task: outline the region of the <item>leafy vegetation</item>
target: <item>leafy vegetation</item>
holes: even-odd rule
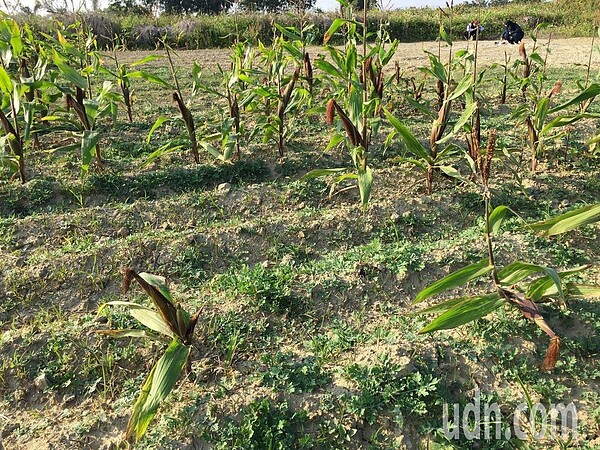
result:
[[[7,447],[37,446],[40,438],[57,448],[212,446],[218,448],[464,448],[474,443],[444,436],[443,403],[468,404],[475,389],[510,412],[519,404],[574,402],[582,415],[575,444],[587,449],[595,446],[598,390],[599,274],[597,263],[599,207],[597,38],[585,40],[585,59],[579,67],[565,57],[556,64],[549,55],[576,41],[554,41],[542,24],[521,50],[456,39],[463,9],[452,7],[431,18],[440,41],[407,50],[392,37],[393,23],[356,17],[344,2],[343,14],[324,28],[329,41],[319,48],[320,26],[301,15],[269,27],[270,38],[257,45],[236,30],[229,53],[180,52],[167,35],[153,55],[126,52],[120,39],[108,53],[84,22],[58,26],[40,41],[33,27],[3,17],[0,33],[2,112],[11,127],[3,128],[0,179],[0,409],[0,428]],[[514,417],[504,416],[501,439],[482,439],[481,448],[543,448],[572,445],[570,441],[505,438]],[[126,269],[126,285],[135,280],[149,296],[132,290],[124,300],[119,290],[123,267],[136,267],[157,275]],[[492,52],[493,61],[481,59],[482,49]],[[417,68],[406,63],[417,55]]]

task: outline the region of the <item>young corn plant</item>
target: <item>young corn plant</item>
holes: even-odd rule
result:
[[[302,67],[308,67],[301,43],[285,40],[286,34],[292,34],[292,32],[282,27],[276,26],[275,30],[283,30],[282,34],[275,39],[271,47],[259,46],[263,68],[262,79],[263,85],[254,86],[252,97],[263,100],[262,105],[264,112],[257,121],[255,130],[263,132],[263,142],[275,142],[280,157],[284,156],[286,143],[293,131],[289,121],[293,114],[297,115],[302,105],[308,102],[310,91],[299,84]],[[248,101],[249,110],[259,110],[262,102]],[[289,74],[290,66],[294,67],[293,72]]]
[[[447,31],[442,19],[440,19],[440,47],[437,55],[428,52],[430,66],[419,69],[427,76],[431,76],[435,81],[438,100],[438,107],[433,111],[413,98],[407,99],[411,105],[433,117],[428,148],[419,141],[405,124],[393,116],[389,110],[383,110],[393,129],[385,143],[389,146],[397,135],[402,141],[409,155],[398,158],[419,167],[425,174],[425,194],[432,194],[434,174],[439,171],[449,177],[460,178],[458,171],[451,166],[451,158],[462,150],[455,144],[448,142],[464,128],[470,130],[478,127],[471,118],[478,117],[478,103],[476,99],[476,86],[482,75],[477,73],[477,56],[478,40],[475,41],[474,54],[466,50],[460,50],[454,54],[452,37]],[[451,120],[452,105],[464,96],[466,107],[455,121]],[[449,29],[452,29],[453,13],[453,5],[451,1],[447,12],[440,9],[441,13],[449,20]],[[447,61],[442,63],[442,42],[448,47]],[[462,72],[462,78],[455,82],[455,77]],[[470,138],[466,142],[470,147]],[[467,124],[471,120],[471,127]]]
[[[98,125],[100,120],[109,117],[115,124],[117,115],[117,105],[120,100],[118,94],[112,92],[112,82],[105,81],[99,94],[94,98],[86,98],[86,91],[89,81],[76,70],[70,66],[66,62],[58,52],[54,52],[54,63],[65,80],[75,85],[73,90],[70,86],[59,86],[60,91],[65,92],[66,112],[73,110],[77,119],[71,122],[79,127],[79,133],[75,133],[80,139],[80,146],[82,158],[81,169],[84,174],[88,172],[92,159],[94,159],[98,167],[103,168],[105,163],[102,157],[99,143],[101,135]]]
[[[370,142],[373,135],[377,134],[381,120],[380,113],[386,84],[393,83],[393,76],[385,82],[382,69],[389,63],[395,52],[398,42],[392,42],[389,48],[385,48],[385,39],[378,39],[373,47],[367,44],[368,34],[365,8],[361,22],[345,17],[335,19],[325,35],[324,40],[332,62],[321,58],[315,62],[315,66],[325,73],[325,80],[332,93],[326,107],[326,119],[328,124],[332,124],[336,115],[339,119],[338,130],[330,140],[327,149],[331,149],[344,142],[350,154],[354,168],[351,173],[346,168],[316,169],[303,176],[305,180],[334,175],[331,187],[331,194],[339,183],[349,180],[356,180],[363,210],[367,208],[370,199],[373,182],[373,172],[368,163],[368,155]],[[346,42],[343,50],[326,43],[340,30]],[[352,17],[351,10],[346,2],[340,2],[348,17]],[[359,47],[358,43],[362,44],[362,52]],[[385,36],[380,32],[379,37]]]
[[[600,286],[565,282],[565,277],[582,272],[590,266],[584,266],[562,271],[534,263],[519,261],[513,262],[503,267],[499,266],[495,257],[493,237],[500,230],[502,222],[509,208],[500,205],[491,211],[489,183],[492,157],[495,149],[495,134],[493,130],[489,134],[486,150],[480,149],[476,162],[481,184],[484,203],[485,235],[487,258],[458,270],[428,286],[417,294],[413,303],[417,303],[448,290],[453,289],[485,276],[490,276],[490,289],[479,295],[453,298],[421,310],[418,314],[439,314],[419,332],[425,333],[455,328],[483,317],[505,305],[516,307],[526,319],[531,320],[549,336],[550,342],[540,369],[546,371],[552,370],[557,362],[560,345],[560,339],[546,322],[538,305],[541,300],[556,299],[564,307],[567,299],[579,297],[587,298],[600,296]],[[583,225],[600,221],[600,203],[566,213],[545,221],[527,225],[528,228],[545,236],[552,236],[568,232]],[[536,278],[530,278],[539,274]]]
[[[133,79],[141,79],[168,88],[172,87],[166,81],[156,75],[141,69],[137,69],[137,67],[152,61],[162,58],[162,56],[156,55],[149,55],[126,65],[119,62],[119,53],[126,50],[125,44],[120,44],[117,37],[116,42],[112,52],[112,56],[115,66],[114,72],[102,65],[99,69],[101,73],[105,73],[115,81],[121,91],[122,101],[126,109],[127,116],[130,123],[133,122],[133,107],[135,96],[135,90],[132,83]]]
[[[171,71],[174,84],[168,86],[174,90],[172,98],[180,113],[179,121],[180,119],[185,126],[187,133],[186,139],[181,136],[171,140],[152,153],[147,159],[143,166],[147,166],[163,155],[182,149],[188,144],[192,154],[195,164],[200,164],[199,144],[196,133],[196,126],[194,118],[189,108],[196,95],[201,91],[201,69],[195,60],[192,69],[192,88],[190,94],[185,102],[180,86],[176,69],[172,57],[173,50],[166,42],[161,41],[164,47]],[[147,137],[147,143],[149,143],[154,132],[162,125],[174,119],[161,115],[157,120],[150,130]]]
[[[33,79],[26,65],[27,51],[27,41],[22,37],[23,32],[31,30],[22,30],[14,19],[6,19],[0,20],[0,92],[2,100],[0,107],[0,123],[3,134],[0,138],[0,147],[9,151],[0,156],[0,164],[8,166],[13,173],[18,176],[21,183],[26,183],[25,164],[25,157],[26,149],[34,143],[33,124],[36,105],[34,96]],[[41,79],[45,73],[45,64],[37,67],[36,75]]]
[[[142,386],[129,420],[124,438],[131,443],[136,442],[144,435],[162,403],[173,389],[182,371],[189,363],[189,358],[192,348],[194,331],[200,315],[200,311],[190,316],[180,305],[176,304],[164,278],[147,273],[138,273],[132,269],[127,269],[123,285],[125,293],[129,288],[131,281],[135,280],[149,296],[154,308],[147,307],[136,303],[124,301],[112,301],[100,306],[99,313],[107,307],[124,307],[144,328],[138,329],[99,330],[98,333],[118,338],[145,338],[166,346],[165,351],[154,365]]]
[[[545,76],[542,71],[538,77],[538,81],[532,110],[526,102],[514,111],[513,117],[523,117],[528,128],[529,143],[532,154],[531,161],[531,171],[536,172],[539,159],[544,150],[546,140],[561,136],[555,133],[562,127],[569,126],[578,121],[585,118],[595,118],[600,117],[597,113],[586,112],[594,98],[600,94],[600,84],[590,84],[582,91],[572,98],[551,108],[551,100],[560,93],[562,85],[560,81],[556,82],[553,88],[546,93],[541,93],[541,87]],[[523,68],[524,82],[522,89],[524,97],[529,83],[524,81],[532,76],[534,64],[539,63],[539,55],[532,54],[529,58],[522,42],[519,49],[520,54],[524,61]],[[577,106],[579,113],[567,113],[566,110],[572,106]],[[581,106],[585,107],[582,113]]]

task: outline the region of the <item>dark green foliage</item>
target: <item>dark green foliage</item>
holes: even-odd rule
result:
[[[226,2],[219,0],[158,0],[161,6],[167,14],[203,13],[204,14],[216,14],[225,10],[226,6]]]
[[[226,449],[263,450],[267,449],[278,450],[287,450],[301,448],[311,448],[310,438],[301,434],[301,425],[306,420],[304,410],[299,413],[291,411],[286,402],[275,404],[266,399],[256,400],[242,410],[240,420],[228,417],[211,425],[203,437],[215,445],[216,450]]]
[[[249,11],[278,12],[289,10],[294,11],[300,10],[305,11],[313,7],[317,0],[285,0],[281,1],[271,0],[242,0],[241,4],[242,8]]]
[[[249,298],[250,305],[259,309],[273,312],[286,311],[298,312],[301,305],[301,301],[293,296],[291,287],[292,273],[291,268],[287,266],[268,268],[260,263],[251,268],[247,266],[236,267],[218,278],[217,283],[223,287],[235,293]]]
[[[347,400],[350,411],[370,424],[375,423],[378,414],[385,409],[393,407],[407,416],[423,416],[440,401],[437,386],[439,379],[434,377],[429,373],[418,371],[402,375],[402,367],[392,362],[388,356],[380,357],[379,364],[372,366],[364,366],[356,364],[351,365],[345,370],[348,377],[358,385],[357,393],[348,396]]]
[[[293,354],[277,352],[274,356],[269,354],[263,356],[262,360],[267,366],[266,371],[262,372],[260,376],[261,383],[266,386],[269,386],[278,392],[282,390],[291,394],[294,393],[311,392],[330,383],[332,376],[323,370],[314,357],[309,357],[299,360],[295,360]]]

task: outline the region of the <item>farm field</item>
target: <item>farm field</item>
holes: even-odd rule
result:
[[[416,313],[447,298],[485,294],[493,285],[489,277],[477,278],[415,305],[415,297],[431,283],[463,267],[488,258],[484,195],[469,162],[462,128],[446,141],[455,144],[439,165],[453,169],[434,171],[430,194],[426,194],[426,174],[408,148],[386,114],[401,120],[425,147],[429,145],[432,122],[438,115],[435,75],[422,76],[436,54],[444,66],[449,48],[437,42],[400,44],[384,70],[385,89],[379,114],[372,114],[367,162],[373,175],[366,206],[359,153],[346,150],[352,142],[339,111],[333,124],[326,123],[326,104],[332,96],[340,103],[346,83],[317,78],[325,72],[315,64],[316,80],[308,101],[308,81],[297,78],[307,97],[293,97],[285,117],[285,144],[279,149],[276,130],[263,141],[261,132],[274,124],[264,118],[281,103],[295,65],[281,70],[279,96],[258,93],[255,99],[239,105],[245,124],[237,142],[224,130],[230,110],[219,67],[229,69],[231,50],[176,51],[172,55],[173,70],[163,50],[118,53],[118,63],[128,66],[151,55],[162,55],[137,66],[171,83],[172,70],[176,71],[180,93],[194,117],[199,144],[198,164],[194,163],[181,111],[173,101],[173,89],[140,77],[132,80],[132,121],[121,103],[116,117],[99,117],[97,128],[104,165],[90,163],[84,175],[78,146],[75,118],[39,133],[40,147],[28,149],[25,184],[2,168],[0,186],[0,449],[124,449],[123,436],[141,386],[167,345],[154,339],[116,339],[97,331],[141,328],[124,307],[100,305],[121,300],[152,307],[148,297],[134,279],[127,294],[121,289],[126,267],[164,277],[173,296],[190,314],[200,311],[186,368],[135,447],[142,449],[307,449],[598,448],[600,444],[600,297],[575,295],[562,306],[557,292],[539,306],[547,324],[562,340],[555,368],[539,370],[550,342],[547,334],[509,303],[457,328],[419,334],[434,316]],[[519,46],[500,46],[485,40],[478,46],[479,83],[482,147],[492,139],[496,144],[486,188],[492,205],[510,208],[492,242],[499,267],[518,260],[556,269],[564,284],[600,285],[598,223],[588,223],[564,233],[546,237],[527,226],[600,201],[600,151],[588,142],[600,131],[600,99],[595,99],[580,119],[547,134],[532,173],[525,112],[517,113],[526,89],[522,85]],[[600,52],[590,53],[592,38],[552,39],[546,55],[547,37],[524,42],[528,53],[537,45],[544,64],[536,60],[540,100],[561,80],[560,88],[548,98],[554,108],[584,90],[576,83],[600,82]],[[516,406],[528,399],[546,405],[573,402],[577,409],[577,436],[570,442],[550,437],[506,440]],[[483,402],[500,404],[502,439],[446,439],[443,430],[443,404],[469,403],[479,391]],[[466,93],[451,104],[449,132],[468,108]],[[450,86],[458,91],[471,66],[460,59]],[[504,66],[508,67],[507,102],[499,102]],[[313,64],[326,50],[312,45],[307,49]],[[100,72],[93,81],[97,91],[109,75]],[[310,175],[314,169],[339,169],[320,177]],[[103,66],[115,65],[108,51],[101,56]],[[451,52],[467,49],[467,42],[456,41]],[[336,132],[341,136],[336,145],[327,146]],[[75,113],[63,107],[55,116]],[[337,175],[358,174],[335,182]],[[196,60],[202,72],[194,75]]]

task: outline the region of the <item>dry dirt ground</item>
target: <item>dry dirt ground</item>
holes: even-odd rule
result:
[[[550,47],[551,51],[547,59],[548,67],[557,68],[588,63],[592,38],[558,38],[550,40]],[[190,67],[196,60],[205,70],[215,70],[218,63],[226,69],[229,62],[227,51],[220,49],[207,49],[190,51],[181,50],[176,52],[175,59],[178,67]],[[438,42],[423,42],[421,43],[400,43],[394,59],[398,61],[402,69],[411,70],[428,64],[428,55],[424,52],[438,53]],[[500,45],[493,41],[481,41],[478,48],[479,62],[483,67],[495,63],[504,63],[505,51],[512,61],[518,58],[518,45]],[[123,63],[134,61],[151,54],[157,54],[157,51],[137,51],[128,53],[122,60]],[[455,50],[463,48],[473,48],[473,42],[457,41],[454,46]],[[322,47],[313,47],[308,50],[312,58],[323,52]],[[548,37],[539,37],[537,46],[545,48],[548,44]],[[535,43],[530,39],[525,39],[526,50],[531,51]],[[592,60],[592,67],[600,68],[600,59],[595,56]],[[389,67],[394,67],[393,61]]]
[[[28,194],[43,201],[24,203],[21,216],[0,218],[0,449],[15,450],[109,449],[122,436],[137,390],[160,348],[144,343],[118,344],[94,333],[99,328],[133,325],[123,314],[97,319],[98,305],[115,299],[144,300],[139,290],[125,297],[120,291],[121,270],[129,266],[167,276],[178,299],[191,308],[205,308],[192,367],[198,378],[185,379],[156,419],[157,431],[150,433],[144,448],[194,449],[210,447],[197,430],[213,426],[221,417],[234,416],[256,399],[269,398],[309,410],[309,432],[327,423],[325,438],[340,441],[335,445],[312,448],[419,448],[420,424],[407,415],[403,429],[389,408],[371,425],[347,413],[337,415],[341,398],[355,399],[367,389],[344,371],[349,365],[380,365],[378,354],[386,353],[397,370],[389,383],[406,374],[432,375],[453,394],[471,395],[476,385],[509,399],[523,396],[514,374],[526,375],[533,398],[577,399],[585,432],[579,438],[591,449],[600,446],[598,352],[598,302],[574,302],[572,315],[550,308],[551,323],[566,342],[557,377],[536,371],[548,339],[514,312],[502,313],[502,324],[484,321],[475,328],[425,338],[415,333],[425,320],[408,315],[414,294],[429,283],[481,256],[481,198],[477,192],[455,187],[445,179],[436,180],[436,195],[423,196],[421,173],[381,157],[370,209],[362,215],[355,190],[342,192],[327,200],[327,189],[309,187],[297,181],[300,175],[329,161],[319,147],[310,154],[312,161],[276,160],[274,151],[265,156],[267,173],[228,184],[214,183],[200,190],[180,188],[176,176],[145,191],[135,185],[140,165],[117,162],[130,170],[121,178],[104,175],[110,195],[97,191],[87,197],[57,189],[55,180],[31,183]],[[499,197],[525,216],[529,210],[538,219],[578,204],[599,202],[600,186],[597,160],[570,155],[559,163],[541,164],[541,175],[523,178],[520,188],[507,170],[494,179]],[[548,242],[529,235],[513,223],[497,248],[501,259],[534,258],[541,263],[568,265],[596,261],[600,238],[597,226]],[[291,290],[305,309],[305,314],[258,311],[247,297],[236,295],[218,275],[232,272],[234,259],[251,267],[292,268]],[[321,365],[332,377],[328,385],[300,395],[278,392],[256,378],[272,367],[260,358],[265,354],[288,351],[301,361],[318,346],[338,345]],[[553,39],[547,64],[553,69],[587,63],[591,39]],[[177,51],[176,65],[186,68],[196,59],[206,72],[228,63],[225,50]],[[438,43],[400,44],[396,58],[407,72],[427,63],[426,51],[437,53]],[[479,46],[481,64],[502,63],[507,51],[514,62],[519,48],[483,41]],[[174,155],[158,162],[158,169],[169,170],[169,164],[184,166],[181,176],[194,172],[184,157]],[[147,128],[133,126],[110,137],[116,143],[134,133],[143,142]],[[582,281],[600,284],[600,271],[595,264]],[[238,349],[226,364],[231,339],[241,339]],[[130,52],[121,61],[133,61],[153,52]],[[158,114],[153,110],[138,123],[152,123]],[[78,173],[76,157],[64,167]],[[390,447],[369,447],[379,438]],[[600,68],[600,58],[594,57],[594,70]]]

